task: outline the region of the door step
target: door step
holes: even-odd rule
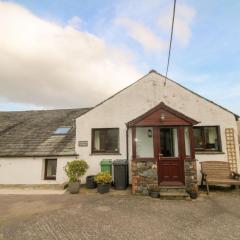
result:
[[[163,186],[165,187],[160,187],[159,191],[160,193],[160,197],[161,199],[178,200],[189,200],[190,198],[189,194],[186,192],[185,187],[181,186]]]
[[[161,199],[172,200],[190,200],[190,198],[189,194],[185,192],[186,193],[182,192],[184,193],[178,192],[160,192],[160,197]]]

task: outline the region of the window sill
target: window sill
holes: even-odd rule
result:
[[[195,154],[198,155],[202,155],[207,154],[205,155],[215,154],[213,155],[220,154],[226,154],[224,152],[218,151],[196,151]]]
[[[91,156],[94,155],[92,156],[97,155],[123,155],[120,153],[93,153],[89,154]]]

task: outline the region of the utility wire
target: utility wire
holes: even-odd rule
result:
[[[175,14],[176,4],[176,0],[174,0],[173,12],[172,19],[171,33],[170,40],[168,55],[167,67],[166,70],[165,78],[164,87],[166,84],[167,76],[169,67],[171,52],[172,43],[173,33],[174,26]]]

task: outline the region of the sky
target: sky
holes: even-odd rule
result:
[[[88,0],[16,0],[14,1],[0,1],[0,111],[63,108],[91,107],[95,105],[138,79],[153,69],[164,75],[166,70],[167,57],[169,42],[173,1],[167,0]],[[240,32],[239,28],[240,20],[240,0],[203,0],[199,1],[187,0],[177,0],[171,60],[168,76],[186,87],[240,115]]]

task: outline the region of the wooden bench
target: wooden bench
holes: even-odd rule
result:
[[[207,183],[206,184],[207,190],[207,194],[209,194],[209,185],[230,185],[239,186],[240,184],[240,174],[232,171],[231,172],[229,164],[228,162],[216,161],[204,161],[206,162],[201,162],[201,169],[202,179],[201,184],[203,187],[203,182]]]

